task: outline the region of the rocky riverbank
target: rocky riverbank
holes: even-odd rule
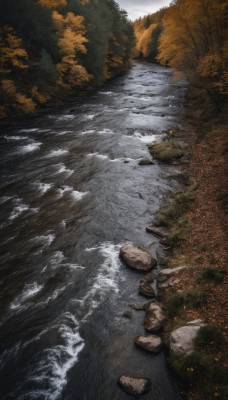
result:
[[[170,203],[157,213],[153,226],[146,227],[147,232],[160,238],[161,250],[157,261],[144,249],[125,245],[120,251],[120,256],[128,266],[147,273],[139,282],[139,293],[146,298],[152,298],[149,303],[131,305],[135,310],[145,310],[144,327],[147,335],[134,338],[134,343],[144,351],[155,353],[161,350],[164,345],[168,347],[169,353],[168,361],[171,368],[186,385],[186,397],[190,400],[207,400],[217,398],[225,400],[227,396],[227,374],[225,352],[227,348],[227,313],[225,313],[227,275],[225,230],[226,230],[227,201],[225,163],[227,148],[224,116],[220,121],[216,120],[196,126],[189,125],[182,130],[168,132],[165,141],[149,146],[149,150],[154,158],[161,162],[180,165],[183,187],[183,191],[177,193]],[[150,383],[147,377],[127,377],[119,378],[119,383],[124,390],[136,397],[149,391]],[[149,273],[157,264],[156,273]]]

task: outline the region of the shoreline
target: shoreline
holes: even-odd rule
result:
[[[168,364],[171,371],[180,382],[182,395],[189,400],[207,400],[215,398],[225,400],[227,395],[227,388],[225,384],[225,378],[227,374],[227,361],[225,357],[228,335],[227,329],[228,317],[224,310],[227,306],[226,295],[227,275],[225,230],[227,229],[227,194],[225,190],[227,181],[225,172],[227,150],[226,131],[226,119],[225,112],[215,118],[200,124],[194,124],[187,122],[183,129],[171,132],[166,142],[185,143],[187,148],[187,155],[178,155],[176,160],[158,160],[179,166],[183,177],[182,188],[181,192],[177,192],[177,201],[175,205],[175,197],[156,214],[164,212],[182,202],[181,208],[171,222],[155,223],[155,227],[146,228],[148,232],[159,237],[164,251],[164,246],[168,248],[164,257],[158,263],[161,268],[157,278],[158,297],[145,304],[144,311],[152,304],[159,304],[164,315],[164,321],[162,329],[158,333],[168,351]],[[176,352],[170,341],[177,331],[181,331],[182,328],[195,330],[194,336],[191,341],[191,348],[189,352]],[[185,218],[189,225],[187,229],[182,231],[180,237],[173,234],[181,218]],[[141,280],[148,282],[147,275]],[[156,150],[153,145],[151,152]]]

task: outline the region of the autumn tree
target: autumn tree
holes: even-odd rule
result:
[[[153,14],[147,16],[143,18],[140,18],[133,23],[134,31],[136,39],[136,43],[133,52],[133,58],[144,58],[150,61],[156,62],[156,58],[158,53],[158,42],[162,29],[162,21],[166,11],[166,9],[161,9],[161,10]]]
[[[57,83],[61,86],[68,88],[75,86],[82,86],[90,80],[90,77],[85,68],[80,63],[77,57],[79,53],[86,54],[87,50],[85,46],[86,40],[85,35],[86,30],[84,24],[84,18],[81,16],[75,15],[71,12],[67,13],[65,17],[54,10],[53,15],[53,19],[58,32],[59,38],[58,42],[60,53],[62,57],[61,62],[57,64],[57,69],[59,76]]]
[[[179,75],[186,75],[191,82],[208,91],[212,97],[216,93],[223,93],[227,92],[227,37],[226,24],[227,26],[226,10],[227,2],[223,0],[175,0],[169,9],[164,19],[163,24],[164,30],[161,36],[159,50],[158,62],[175,68]]]

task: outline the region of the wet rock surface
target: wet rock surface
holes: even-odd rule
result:
[[[160,306],[158,304],[150,302],[151,303],[146,304],[145,306],[146,316],[145,314],[144,326],[146,331],[151,333],[160,331],[162,329],[164,321],[165,321],[165,317]]]
[[[140,294],[145,296],[146,297],[151,298],[155,298],[156,296],[155,292],[153,288],[150,283],[147,282],[143,280],[141,280],[139,284],[139,292]]]
[[[191,321],[184,326],[178,329],[173,331],[170,336],[170,348],[174,353],[184,355],[188,355],[192,353],[194,349],[194,340],[196,337],[200,328],[205,325],[203,321],[201,320],[193,320],[195,321]]]
[[[148,393],[151,389],[151,383],[149,379],[135,376],[127,375],[123,375],[119,378],[118,382],[122,389],[127,393],[131,395],[136,398],[138,398],[142,395]]]
[[[148,272],[157,265],[157,260],[146,250],[142,248],[128,245],[126,245],[120,248],[120,256],[127,265],[129,267],[134,269],[143,271]]]
[[[134,342],[136,345],[149,352],[154,353],[158,353],[162,348],[162,341],[160,337],[155,335],[150,335],[146,336],[139,336],[135,337]]]

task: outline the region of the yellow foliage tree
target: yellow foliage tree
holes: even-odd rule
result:
[[[61,86],[68,88],[77,85],[81,86],[85,84],[90,80],[91,76],[87,72],[85,68],[81,65],[77,59],[78,53],[85,54],[88,52],[84,44],[88,41],[85,37],[86,30],[84,24],[84,19],[82,16],[78,16],[72,13],[71,12],[67,13],[65,17],[54,10],[53,15],[53,20],[58,31],[59,40],[58,41],[59,50],[62,57],[61,62],[57,64],[57,69],[59,76],[57,83]]]
[[[11,103],[10,106],[17,110],[20,110],[26,113],[30,113],[34,111],[36,106],[36,104],[32,99],[17,91],[17,89],[13,81],[9,79],[3,79],[2,82],[2,88],[5,94],[8,98]]]
[[[0,55],[1,53],[0,62],[0,73],[5,75],[11,73],[14,68],[24,69],[28,68],[28,55],[26,51],[23,47],[22,39],[17,36],[12,27],[6,25],[1,28],[0,33]]]
[[[42,6],[50,9],[54,9],[66,6],[67,5],[67,1],[65,0],[39,0],[39,2]]]
[[[161,36],[159,50],[158,62],[173,67],[178,71],[185,74],[191,81],[212,88],[218,88],[222,92],[227,91],[227,70],[226,68],[228,59],[227,55],[226,6],[226,0],[176,0],[168,11],[163,22],[164,30]]]

